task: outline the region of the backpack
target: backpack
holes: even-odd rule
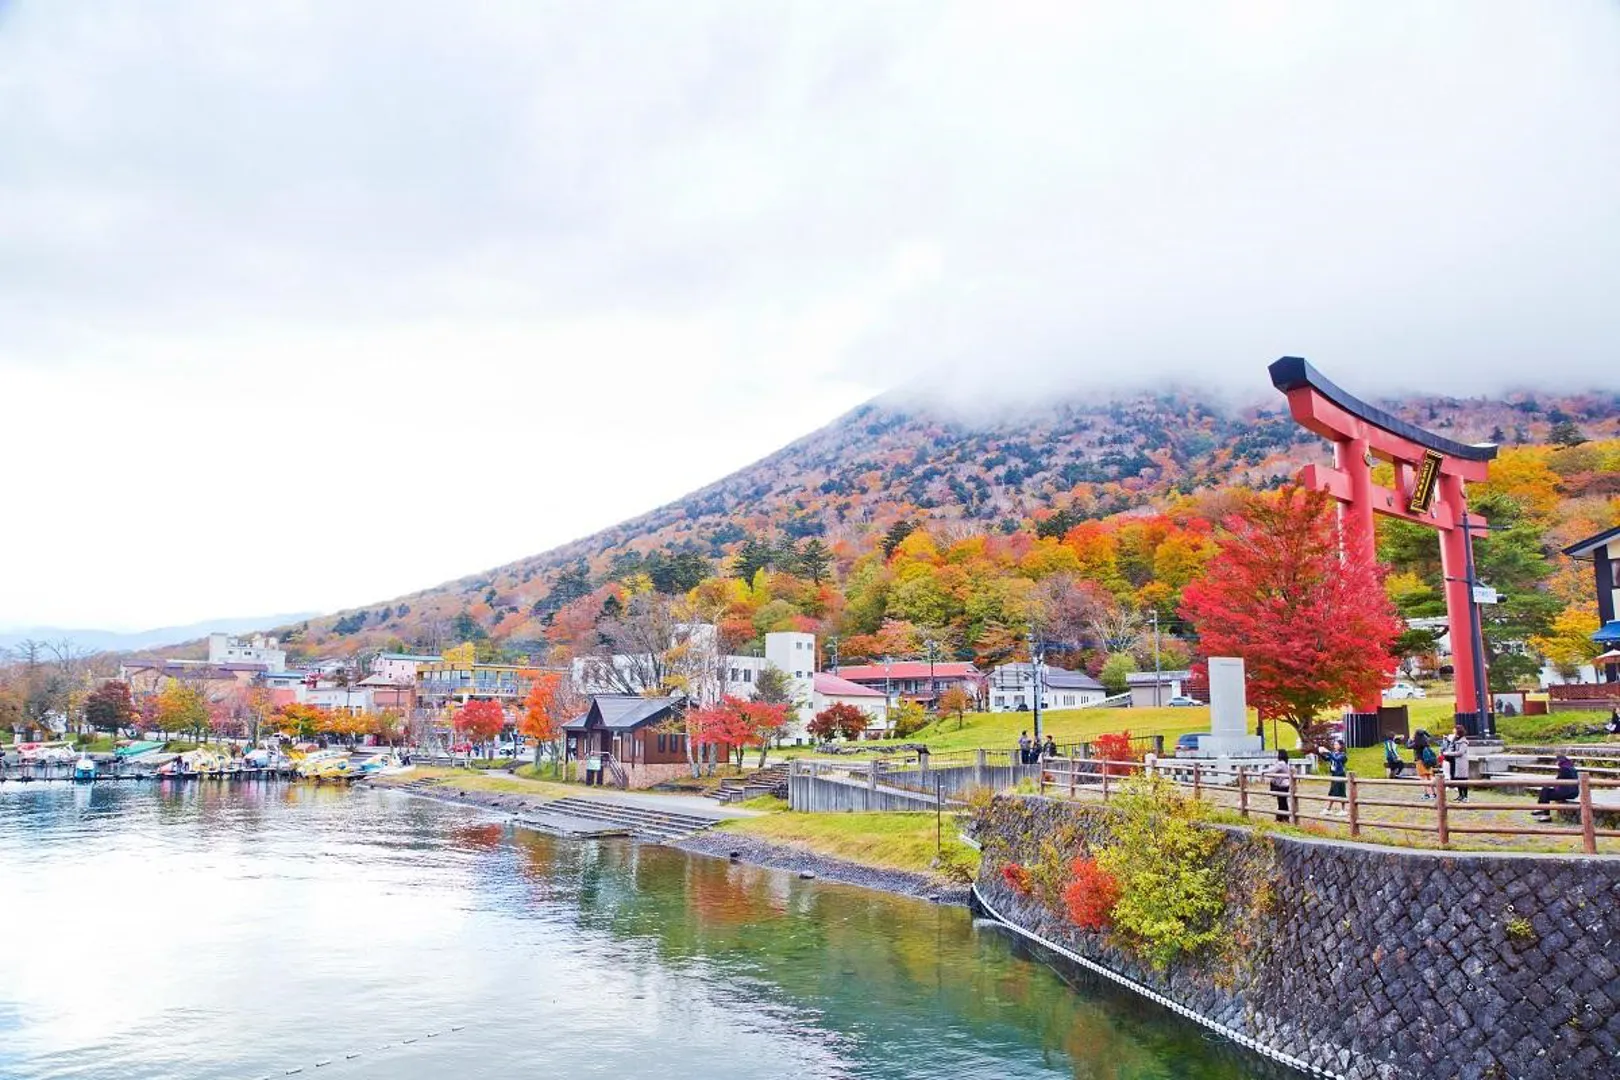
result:
[[[1421,759],[1426,766],[1432,769],[1437,765],[1437,757],[1431,745],[1425,744],[1421,751]]]

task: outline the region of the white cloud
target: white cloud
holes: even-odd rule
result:
[[[1593,383],[1612,369],[1615,328],[1608,282],[1620,260],[1619,16],[1600,3],[1311,4],[495,4],[455,10],[421,3],[49,4],[0,5],[0,442],[12,471],[0,574],[0,622],[163,623],[219,614],[365,603],[539,550],[683,494],[887,387],[923,378],[973,401],[1183,377],[1262,394],[1267,361],[1297,351],[1353,389],[1480,389],[1509,382]]]

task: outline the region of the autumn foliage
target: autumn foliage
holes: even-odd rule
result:
[[[1093,742],[1092,752],[1095,757],[1111,763],[1105,767],[1110,775],[1118,775],[1127,774],[1132,771],[1129,765],[1124,763],[1138,761],[1142,755],[1133,745],[1129,730],[1121,732],[1100,734]]]
[[[790,720],[790,706],[741,699],[727,695],[715,705],[690,711],[686,717],[687,730],[696,743],[724,746],[740,752],[745,746],[764,744],[781,732]]]
[[[827,740],[837,736],[852,740],[859,738],[870,724],[870,719],[866,713],[851,704],[841,702],[832,704],[815,715],[807,725],[808,734],[818,739]]]
[[[1023,865],[1016,863],[1006,863],[1001,868],[1001,875],[1010,888],[1021,895],[1026,896],[1032,895],[1032,881],[1028,870]]]
[[[491,700],[474,700],[468,702],[455,712],[453,723],[455,730],[469,741],[475,743],[487,742],[495,738],[506,724],[506,717],[499,702]]]
[[[1063,893],[1064,905],[1071,921],[1079,928],[1089,930],[1106,930],[1112,923],[1112,913],[1120,897],[1120,885],[1116,877],[1091,858],[1083,857],[1075,859],[1072,865],[1072,876]]]
[[[1218,553],[1208,564],[1203,578],[1187,585],[1181,611],[1195,625],[1205,656],[1235,656],[1244,658],[1249,701],[1265,719],[1275,717],[1297,729],[1305,743],[1320,737],[1317,718],[1326,710],[1378,695],[1395,669],[1391,650],[1402,626],[1384,590],[1377,566],[1356,554],[1360,546],[1349,536],[1341,557],[1339,529],[1330,496],[1292,486],[1274,494],[1249,497],[1241,513],[1228,517]],[[1345,528],[1357,527],[1348,517]]]

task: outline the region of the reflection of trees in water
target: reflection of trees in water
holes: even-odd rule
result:
[[[577,843],[519,832],[516,839],[538,897],[571,900],[580,928],[609,935],[628,950],[647,950],[672,967],[702,964],[751,1004],[797,1029],[819,1028],[857,1038],[866,1061],[901,1063],[925,1048],[929,1062],[954,1054],[996,1058],[1059,1070],[1071,1065],[1076,1077],[1117,1080],[1163,1077],[1225,1078],[1249,1075],[1236,1060],[1213,1062],[1200,1032],[1138,1001],[1090,989],[1072,990],[1039,962],[1024,962],[1001,935],[975,932],[966,911],[849,887],[797,880],[785,873],[621,841]],[[939,1033],[953,1029],[973,1037],[942,1040]]]

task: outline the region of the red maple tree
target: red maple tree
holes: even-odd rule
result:
[[[739,766],[744,748],[756,744],[764,746],[788,724],[790,706],[745,700],[727,695],[717,704],[688,712],[686,718],[687,730],[698,744],[711,744],[737,751]]]
[[[865,712],[850,704],[841,702],[832,704],[814,716],[807,725],[808,733],[818,739],[828,740],[838,735],[852,740],[860,737],[871,723],[871,719]]]
[[[1203,655],[1244,658],[1248,699],[1263,719],[1275,718],[1297,729],[1303,745],[1314,745],[1323,738],[1322,712],[1377,694],[1395,670],[1392,648],[1402,626],[1382,586],[1380,568],[1356,554],[1356,536],[1346,536],[1341,556],[1340,529],[1329,495],[1291,486],[1271,495],[1256,495],[1224,523],[1226,532],[1202,579],[1186,586],[1180,612],[1195,626]],[[1357,528],[1347,517],[1345,529]]]
[[[453,723],[455,730],[472,743],[487,742],[497,736],[505,725],[506,719],[500,704],[492,700],[473,700],[465,704],[455,715]]]

